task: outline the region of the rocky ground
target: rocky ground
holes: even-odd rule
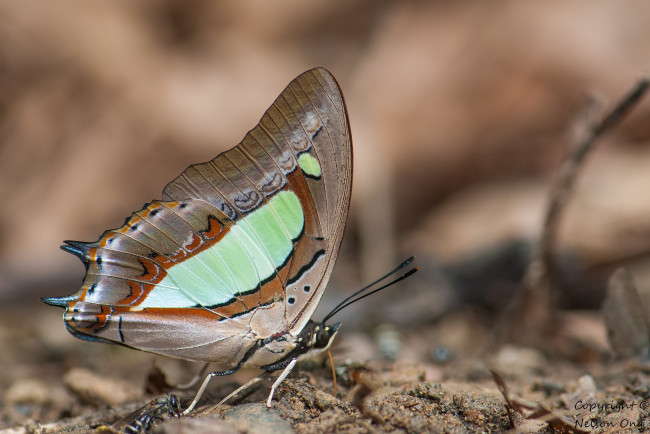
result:
[[[526,346],[505,345],[490,351],[485,345],[490,339],[485,318],[470,310],[441,318],[436,324],[412,330],[377,330],[373,338],[361,333],[342,333],[333,352],[336,376],[336,395],[329,360],[301,363],[276,392],[272,409],[263,405],[271,385],[271,376],[250,371],[214,380],[194,413],[179,417],[164,407],[144,407],[154,418],[151,429],[157,432],[256,432],[500,432],[510,430],[521,432],[585,432],[597,427],[600,432],[613,432],[626,427],[649,427],[650,366],[634,359],[615,363],[608,356],[601,317],[588,313],[566,314],[557,323],[567,354],[561,357]],[[199,366],[156,357],[123,348],[77,342],[64,336],[53,342],[60,319],[47,314],[29,327],[15,327],[29,312],[16,308],[2,314],[0,324],[3,368],[0,377],[4,390],[4,402],[0,415],[3,432],[118,432],[144,413],[136,411],[155,398],[174,393],[183,398],[181,408],[185,409],[195,394],[191,391],[160,390],[167,382],[160,379],[160,368],[171,383],[185,381],[198,371]],[[263,379],[221,406],[214,406],[235,388],[258,375]],[[450,329],[457,335],[455,349],[438,345]],[[376,357],[383,347],[384,357]],[[155,394],[144,391],[158,388]]]
[[[538,3],[517,2],[325,1],[174,2],[68,2],[0,2],[0,383],[0,429],[4,432],[112,432],[151,416],[153,430],[167,432],[523,432],[641,431],[649,428],[650,368],[646,361],[650,331],[650,200],[650,100],[644,99],[625,120],[602,137],[578,170],[565,204],[549,254],[555,267],[552,284],[526,300],[531,276],[526,272],[541,232],[554,177],[580,141],[647,70],[650,48],[649,5],[640,2]],[[414,254],[420,271],[406,281],[347,308],[334,318],[343,324],[333,350],[335,378],[329,360],[301,363],[277,391],[271,410],[263,406],[271,383],[266,374],[256,386],[215,408],[220,399],[261,373],[247,370],[213,381],[194,413],[177,418],[173,407],[149,402],[174,393],[186,408],[195,391],[176,391],[166,385],[186,383],[201,367],[121,348],[78,341],[65,332],[59,309],[41,304],[38,297],[69,295],[78,289],[83,270],[77,259],[58,250],[63,239],[91,240],[152,199],[189,164],[205,161],[236,144],[292,78],[317,65],[330,69],[340,83],[348,105],[354,145],[354,189],[346,234],[332,279],[314,319],[318,319],[347,294]],[[623,265],[639,284],[632,293],[624,286],[606,296],[609,277]]]

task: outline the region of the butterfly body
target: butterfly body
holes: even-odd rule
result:
[[[192,165],[165,187],[161,200],[155,200],[133,214],[122,227],[107,231],[94,243],[67,241],[63,249],[78,256],[87,268],[82,288],[72,296],[43,299],[47,303],[67,308],[63,319],[68,330],[77,338],[112,343],[150,352],[193,361],[214,362],[226,370],[247,366],[279,369],[301,353],[328,346],[338,327],[309,322],[327,284],[339,249],[350,200],[352,173],[352,149],[346,108],[340,89],[331,74],[320,67],[302,74],[291,82],[257,124],[237,146],[204,163]]]

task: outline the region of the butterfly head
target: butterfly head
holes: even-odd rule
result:
[[[285,368],[289,362],[293,359],[303,360],[312,358],[317,354],[328,349],[338,331],[340,323],[329,325],[322,323],[318,323],[310,320],[302,330],[295,336],[290,333],[286,333],[278,337],[274,337],[270,342],[263,347],[269,349],[269,345],[276,344],[272,351],[275,356],[275,363],[265,364],[259,363],[251,358],[252,364],[266,370],[271,371]]]
[[[301,353],[300,359],[313,357],[316,354],[326,350],[330,347],[337,333],[341,323],[338,323],[328,325],[324,323],[318,323],[310,320],[309,322],[301,332],[298,338],[298,345],[296,349]]]
[[[316,353],[324,351],[328,349],[338,331],[340,322],[329,325],[326,322],[343,309],[352,304],[366,297],[384,289],[396,283],[409,277],[417,271],[417,267],[410,270],[393,280],[376,288],[375,286],[383,281],[387,278],[401,270],[412,262],[415,258],[411,257],[397,267],[379,279],[352,294],[346,298],[330,311],[324,318],[322,322],[318,323],[310,320],[304,328],[300,332],[295,340],[295,347],[291,350],[288,357],[298,357],[298,359],[308,358],[312,356]]]
[[[313,334],[313,347],[311,348],[324,350],[330,347],[334,337],[337,333],[341,323],[337,321],[337,323],[331,325],[327,325],[323,323],[316,325]]]

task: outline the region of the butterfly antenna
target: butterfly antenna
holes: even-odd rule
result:
[[[346,307],[364,298],[399,282],[414,274],[418,269],[417,267],[410,270],[396,279],[382,286],[364,294],[364,293],[373,287],[399,271],[408,265],[415,259],[412,256],[403,262],[394,269],[378,279],[355,292],[351,295],[347,297],[331,310],[325,317],[322,322],[324,323],[341,310]]]
[[[330,312],[326,317],[326,319],[331,317],[333,312],[338,310],[340,306],[344,305],[346,302],[360,294],[387,278],[409,264],[415,259],[411,256],[391,271],[386,274],[378,279],[369,284],[347,297],[343,300],[336,306]]]

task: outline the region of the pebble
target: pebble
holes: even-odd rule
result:
[[[253,403],[249,404],[245,404],[230,408],[223,413],[224,419],[235,426],[239,432],[246,432],[250,434],[259,434],[272,433],[277,434],[290,433],[294,432],[290,423],[281,417],[279,412],[272,408],[268,409],[264,403]]]
[[[41,380],[35,379],[19,379],[12,383],[5,392],[4,399],[5,404],[12,405],[23,405],[30,404],[47,405],[55,403],[57,407],[61,407],[65,406],[73,401],[73,399],[69,392],[61,386],[49,386]]]
[[[234,434],[240,432],[234,425],[224,420],[213,417],[197,417],[195,418],[185,418],[168,420],[158,425],[154,428],[154,432],[165,434],[182,434],[186,433],[199,434]]]
[[[51,402],[52,398],[47,385],[41,381],[36,379],[21,379],[12,383],[6,391],[4,399],[7,404],[44,404]]]
[[[596,395],[597,387],[594,378],[589,375],[583,375],[578,380],[578,386],[573,392],[561,394],[561,398],[566,408],[572,411],[576,410],[576,402],[581,401],[584,403],[596,403]]]
[[[512,374],[527,375],[541,372],[547,364],[545,357],[538,350],[531,348],[513,346],[507,345],[500,349],[495,358],[496,367],[504,373],[508,375]]]
[[[110,406],[117,406],[141,398],[143,394],[141,389],[130,383],[117,379],[101,376],[83,368],[73,368],[64,374],[63,379],[64,384],[72,391],[85,399],[93,401],[99,401]]]

